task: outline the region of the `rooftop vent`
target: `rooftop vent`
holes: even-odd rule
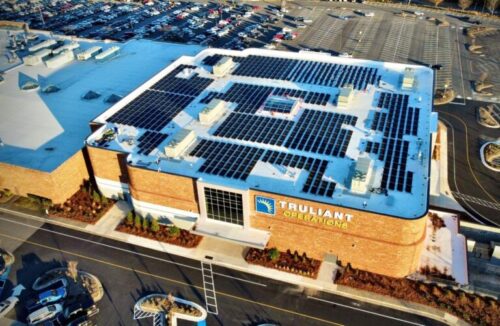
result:
[[[91,90],[90,89],[82,98],[82,99],[87,100],[91,100],[99,98],[102,95],[98,93]]]
[[[194,131],[186,129],[182,129],[177,132],[165,147],[165,152],[166,156],[172,158],[179,157],[182,152],[196,139],[196,135]]]
[[[55,93],[61,90],[60,89],[60,88],[54,85],[48,85],[47,87],[43,88],[42,92],[45,93]]]
[[[39,87],[39,86],[38,82],[30,80],[26,80],[21,86],[21,89],[26,91],[38,89]]]
[[[222,77],[224,76],[231,71],[235,64],[234,63],[232,58],[230,57],[222,57],[213,67],[213,74],[217,77]]]
[[[106,98],[105,101],[107,103],[113,104],[116,103],[122,99],[122,97],[118,95],[114,94],[112,94]]]
[[[373,166],[373,162],[370,158],[366,157],[360,157],[357,161],[354,169],[354,173],[351,180],[351,191],[358,193],[365,193],[368,191],[368,187],[370,180]]]
[[[211,124],[219,118],[225,112],[226,102],[223,101],[218,99],[212,99],[209,103],[199,114],[199,119],[200,123],[207,125]]]
[[[353,97],[354,94],[352,85],[348,85],[346,86],[341,88],[340,91],[338,98],[338,107],[345,108],[346,108]]]

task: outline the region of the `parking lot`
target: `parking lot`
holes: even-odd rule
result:
[[[253,2],[231,6],[217,2],[156,2],[151,5],[104,3],[92,3],[73,1],[53,7],[43,1],[44,7],[27,7],[20,13],[2,12],[0,19],[21,20],[30,22],[31,27],[82,37],[124,41],[132,37],[174,42],[195,43],[213,47],[240,49],[255,47],[293,51],[306,50],[366,59],[428,65],[440,65],[441,69],[437,71],[436,88],[453,88],[457,96],[454,103],[462,103],[466,99],[485,100],[497,103],[500,99],[494,96],[487,98],[474,92],[473,84],[483,72],[487,72],[487,81],[494,84],[493,95],[500,92],[500,60],[497,54],[500,50],[499,33],[477,38],[476,43],[484,46],[482,55],[470,53],[467,48],[471,41],[465,34],[464,29],[474,25],[468,19],[441,13],[422,11],[417,14],[408,7],[396,7],[342,2],[289,2],[285,13],[279,13],[275,6],[260,2]],[[484,20],[481,25],[499,27],[500,23]],[[438,21],[445,21],[444,26],[439,26]]]

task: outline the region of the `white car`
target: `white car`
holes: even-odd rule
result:
[[[363,16],[370,17],[374,17],[375,13],[374,15],[374,12],[368,12],[363,14],[365,15]]]
[[[339,57],[348,58],[352,58],[352,54],[350,54],[346,52],[339,54]]]
[[[414,14],[417,16],[424,16],[424,13],[420,11],[414,11]]]
[[[5,317],[6,314],[13,309],[19,300],[19,298],[14,296],[12,296],[1,302],[0,303],[0,319],[4,317]]]
[[[36,324],[53,318],[57,315],[62,312],[62,305],[60,304],[52,304],[54,305],[49,305],[41,308],[31,313],[27,318],[28,325],[29,324]]]

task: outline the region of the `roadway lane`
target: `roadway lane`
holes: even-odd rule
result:
[[[498,173],[488,169],[481,163],[479,152],[484,142],[498,139],[500,135],[498,129],[485,128],[476,122],[476,107],[487,104],[475,101],[466,101],[465,106],[453,104],[435,107],[439,117],[448,128],[448,170],[450,187],[456,200],[479,221],[487,225],[500,226],[500,185]]]
[[[0,240],[3,246],[12,250],[16,256],[16,261],[9,279],[13,282],[19,282],[30,286],[38,273],[54,267],[68,260],[77,260],[80,268],[98,276],[105,287],[105,296],[99,304],[101,311],[98,316],[98,323],[105,325],[132,325],[132,309],[134,302],[143,295],[155,291],[171,292],[177,295],[203,304],[203,294],[201,273],[199,269],[199,262],[184,258],[134,246],[128,244],[49,224],[40,225],[32,220],[0,213]],[[215,284],[219,307],[219,316],[209,316],[208,325],[255,325],[262,322],[270,321],[285,325],[365,325],[369,324],[386,325],[436,325],[441,323],[426,318],[361,302],[331,294],[310,292],[292,285],[224,268],[215,267]],[[20,308],[17,312],[17,318],[24,318],[25,312]],[[151,320],[139,324],[149,325]]]

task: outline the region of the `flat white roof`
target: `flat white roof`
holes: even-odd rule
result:
[[[130,153],[128,160],[132,164],[157,171],[188,176],[205,182],[241,189],[256,189],[336,205],[409,219],[421,217],[428,211],[430,132],[429,120],[432,109],[432,94],[433,74],[431,69],[425,67],[328,56],[311,53],[295,53],[255,49],[241,51],[206,49],[194,57],[183,56],[94,120],[106,125],[87,139],[87,144]],[[237,96],[228,100],[228,111],[212,126],[201,125],[197,119],[199,113],[207,105],[200,102],[213,92],[222,99],[235,84],[242,84],[258,86],[327,94],[329,100],[321,104],[300,100],[300,109],[292,114],[268,112],[261,107],[249,112],[242,113]],[[209,84],[200,92],[192,92],[187,105],[163,125],[156,126],[153,131],[169,135],[148,151],[142,150],[141,138],[149,128],[138,121],[151,117],[162,104],[160,98],[185,94],[186,90],[163,84],[168,80],[182,83],[181,78],[189,78],[191,86],[197,81],[192,76],[209,79]],[[256,160],[250,167],[249,175],[242,179],[207,167],[209,159],[200,157],[192,151],[203,141],[244,146],[244,152],[257,148]],[[249,128],[240,121],[266,117],[276,121],[289,121],[280,126],[287,137],[276,144],[265,141],[219,133],[221,126],[233,115],[242,118],[232,127],[245,134],[260,126]],[[294,60],[289,76],[303,67],[313,67],[312,71],[305,69],[300,79],[252,76],[253,68],[244,73],[243,65],[249,65],[250,60],[257,60],[256,66],[262,65],[273,58]],[[326,69],[341,68],[329,78],[335,78],[345,69],[344,79],[353,82],[363,77],[363,71],[376,74],[369,82],[354,89],[353,99],[346,108],[340,108],[335,104],[342,85],[311,77],[326,76]],[[374,160],[372,178],[369,182],[371,190],[365,194],[350,192],[350,181],[356,161],[360,156]],[[198,140],[176,159],[167,159],[163,153],[164,145],[182,128],[195,131]],[[223,77],[215,77],[209,64],[204,60],[214,55],[232,55],[237,63],[235,70]],[[345,152],[333,154],[317,150],[318,146],[306,147],[302,143],[318,144],[322,138],[325,146],[338,147],[333,141],[337,135],[326,134],[336,132],[349,135],[344,138]],[[288,161],[273,161],[268,158],[273,155],[292,154],[296,157],[324,163],[323,168],[315,169],[310,166],[294,166]],[[416,83],[412,90],[401,90],[401,81],[406,67],[414,67]],[[98,143],[104,130],[112,128],[119,133],[114,140]],[[332,129],[335,119],[323,124],[323,117],[346,117],[340,128]],[[317,114],[323,114],[313,129],[301,129]],[[388,121],[385,133],[375,127],[375,119]],[[131,113],[143,112],[131,123],[126,116]],[[377,146],[377,152],[366,149],[368,141]],[[242,156],[236,156],[234,164],[243,161]],[[183,66],[190,66],[189,71],[182,72]],[[297,145],[290,140],[301,138]],[[270,130],[271,133],[280,134],[279,130]],[[221,160],[223,153],[215,153]],[[142,100],[146,94],[150,100]],[[281,60],[272,64],[279,65]],[[222,169],[229,169],[229,164]]]
[[[49,68],[43,63],[33,66],[26,66],[19,60],[14,64],[9,64],[1,54],[0,69],[4,72],[4,82],[0,84],[0,135],[3,145],[0,149],[0,161],[11,164],[44,171],[51,171],[80,150],[86,137],[90,134],[89,122],[113,104],[105,101],[112,94],[124,96],[143,83],[164,67],[182,55],[198,53],[202,48],[198,46],[182,45],[144,40],[133,40],[126,43],[107,42],[75,39],[80,45],[75,54],[97,45],[105,49],[115,46],[120,47],[120,51],[115,55],[100,61],[91,58],[85,61],[74,61],[54,69]],[[0,30],[0,53],[7,51],[8,39],[7,30]],[[20,85],[30,80],[41,85],[38,89],[28,91],[20,89]],[[101,97],[91,100],[81,99],[89,90],[98,93]],[[60,91],[53,93],[43,93],[43,89],[51,85],[58,87]],[[38,42],[51,36],[47,33],[40,33]],[[26,50],[17,52],[21,58],[29,54]],[[69,43],[71,39],[55,37]]]

